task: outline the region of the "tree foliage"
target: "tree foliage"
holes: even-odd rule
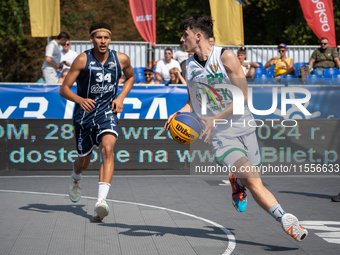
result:
[[[187,16],[193,14],[201,14],[210,15],[210,6],[208,0],[185,0],[187,1],[179,0],[156,0],[156,28],[157,44],[179,44],[180,36],[181,38],[182,31],[179,31],[179,25],[182,20]]]
[[[41,66],[44,60],[44,55],[47,39],[43,38],[31,37],[29,15],[28,0],[6,0],[0,2],[0,81],[17,82],[33,82],[41,78]],[[242,0],[243,10],[245,45],[276,45],[283,42],[289,45],[318,45],[318,39],[309,27],[303,16],[299,1],[283,0],[279,1],[273,0]],[[61,30],[70,34],[72,40],[89,40],[88,29],[93,22],[104,21],[110,23],[114,31],[112,37],[112,41],[142,41],[132,19],[128,0],[100,0],[96,1],[72,0],[60,0],[61,22]],[[182,19],[191,14],[203,14],[210,15],[210,6],[208,0],[156,0],[156,26],[157,44],[178,44],[181,36],[178,26]],[[336,38],[340,39],[340,1],[333,1],[336,33]]]
[[[268,0],[245,0],[243,3],[244,29],[245,39],[245,44],[252,45],[276,45],[282,42],[291,45],[314,45],[318,44],[319,40],[308,25],[304,17],[299,1],[281,0],[282,1]],[[336,34],[336,38],[340,38],[340,13],[339,9],[340,5],[339,1],[333,1]]]
[[[29,51],[30,47],[35,47],[30,42],[30,36],[26,32],[29,27],[29,13],[27,0],[9,0],[0,2],[0,34],[1,38],[0,45],[0,81],[25,81],[25,69],[29,69],[32,55]]]

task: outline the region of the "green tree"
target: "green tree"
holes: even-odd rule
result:
[[[7,1],[1,1],[0,6],[0,35],[2,40],[0,42],[0,81],[25,81],[25,68],[25,62],[30,62],[31,60],[27,58],[30,56],[29,51],[30,47],[28,39],[29,35],[26,33],[29,28],[29,19],[28,0],[9,0]]]
[[[273,0],[244,0],[243,5],[244,31],[245,41],[245,45],[276,45],[282,42],[291,45],[314,45],[318,44],[318,39],[308,25],[304,17],[299,1],[283,0],[279,1]],[[340,5],[339,1],[333,1],[336,35],[338,39],[340,35],[340,13],[339,9]]]
[[[156,2],[156,28],[157,44],[179,44],[180,36],[181,38],[182,31],[179,31],[179,25],[182,20],[187,16],[193,14],[201,14],[210,15],[210,6],[208,0],[158,0]]]

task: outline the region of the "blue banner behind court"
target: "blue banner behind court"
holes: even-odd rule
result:
[[[252,102],[248,104],[256,119],[277,119],[282,118],[289,119],[340,118],[340,114],[338,110],[340,107],[340,87],[333,86],[325,87],[316,86],[282,87],[268,87],[255,86],[249,87],[248,100],[252,98]],[[0,119],[71,119],[73,114],[74,104],[62,98],[59,94],[59,86],[14,85],[0,85]],[[168,87],[160,86],[154,87],[135,86],[131,91],[124,102],[124,111],[118,116],[122,119],[167,119],[169,115],[177,111],[186,103],[188,98],[186,87]],[[306,94],[305,92],[310,93],[311,98],[305,102]],[[297,104],[291,102],[299,98],[303,103]],[[294,92],[295,87],[304,90],[303,92]],[[286,108],[286,115],[281,117],[283,108]],[[311,115],[304,114],[303,109],[306,109]],[[76,92],[76,87],[72,87],[72,91]],[[264,112],[264,116],[259,114]]]

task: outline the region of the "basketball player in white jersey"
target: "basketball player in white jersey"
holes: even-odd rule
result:
[[[261,160],[255,130],[256,124],[248,125],[249,121],[253,121],[253,117],[247,107],[247,94],[248,88],[245,76],[237,57],[233,52],[223,48],[210,45],[208,39],[213,29],[213,22],[210,16],[198,15],[192,15],[184,19],[179,26],[183,32],[181,40],[186,50],[196,52],[182,66],[182,71],[187,83],[189,99],[185,105],[177,112],[195,112],[201,121],[204,129],[201,136],[205,135],[204,142],[208,142],[212,147],[216,161],[220,164],[236,171],[236,175],[231,173],[229,179],[233,190],[232,199],[235,209],[241,212],[246,209],[247,203],[246,188],[249,189],[256,202],[279,222],[286,233],[298,241],[303,241],[309,232],[300,226],[297,218],[293,215],[284,211],[272,193],[264,187],[260,175]],[[234,85],[244,94],[244,115],[233,115],[233,99],[236,98],[231,91]],[[175,113],[169,117],[164,127],[168,130],[169,124]],[[232,88],[221,88],[221,84],[227,84]],[[256,169],[250,172],[242,172],[242,169]],[[231,122],[240,124],[230,125]],[[227,121],[228,125],[221,124]],[[247,123],[245,125],[239,123]]]

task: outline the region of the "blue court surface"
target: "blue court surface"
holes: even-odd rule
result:
[[[98,186],[98,171],[84,171],[82,183],[82,198],[77,204],[72,203],[67,195],[70,176],[69,171],[32,172],[0,171],[0,255],[81,254],[128,254],[167,254],[171,255],[214,254],[340,254],[340,203],[331,202],[331,198],[340,192],[340,176],[316,177],[263,177],[263,183],[274,194],[285,211],[295,214],[310,234],[303,242],[297,242],[285,233],[278,222],[256,204],[253,198],[248,193],[248,209],[241,214],[233,208],[231,200],[231,188],[227,178],[206,176],[174,175],[159,171],[127,171],[115,173],[107,201],[111,213],[101,222],[93,222],[92,217]]]

